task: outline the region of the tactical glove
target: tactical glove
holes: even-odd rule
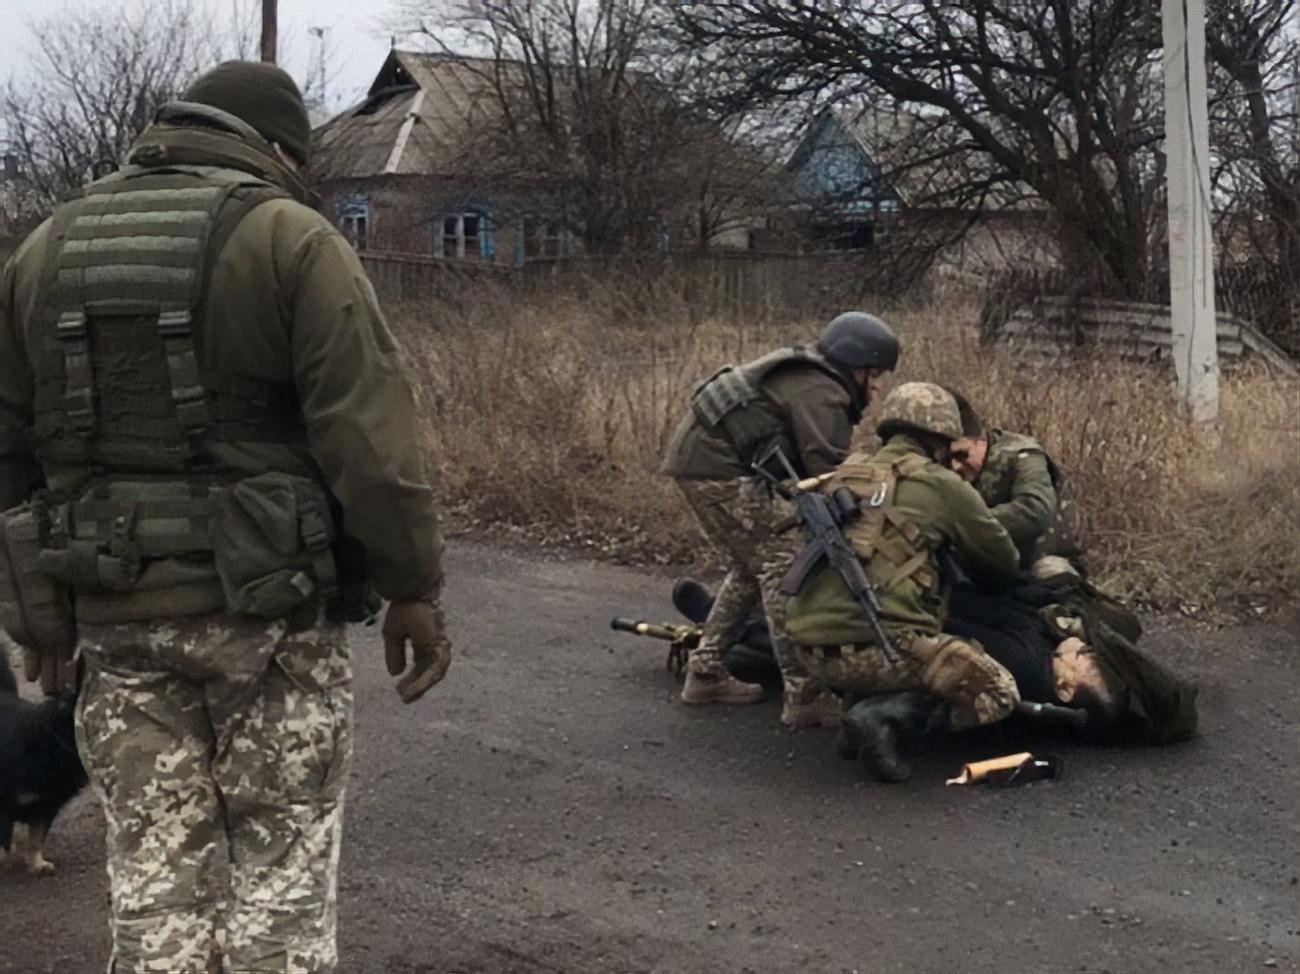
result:
[[[445,623],[437,591],[422,600],[394,602],[389,605],[382,629],[388,673],[396,678],[406,672],[396,686],[403,703],[412,703],[443,679],[451,663],[451,645],[445,634]],[[411,647],[410,667],[408,671],[407,642]]]
[[[39,651],[24,647],[23,654],[25,680],[32,683],[39,681],[43,694],[48,697],[76,694],[78,688],[75,654],[73,650],[51,650]]]

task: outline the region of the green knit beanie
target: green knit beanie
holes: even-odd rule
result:
[[[312,137],[310,121],[299,88],[288,73],[274,64],[246,61],[227,61],[210,70],[191,83],[182,96],[182,100],[207,105],[227,112],[243,120],[269,141],[276,143],[301,165],[306,165],[310,154]]]

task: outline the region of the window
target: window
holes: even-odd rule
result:
[[[357,251],[368,250],[369,208],[368,199],[355,197],[344,201],[340,207],[339,227],[343,234]]]
[[[479,210],[441,216],[434,221],[434,252],[436,256],[445,257],[490,259],[494,256],[489,216]]]
[[[536,218],[526,218],[523,225],[525,259],[540,258],[559,258],[569,256],[572,252],[571,235],[557,223]]]

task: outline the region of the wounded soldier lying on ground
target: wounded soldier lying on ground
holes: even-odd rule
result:
[[[1197,727],[1196,686],[1175,675],[1137,646],[1142,628],[1133,612],[1075,575],[1066,573],[1044,580],[1029,580],[1007,592],[992,595],[969,584],[958,584],[951,589],[946,631],[978,643],[1014,676],[1022,699],[1085,709],[1089,714],[1087,736],[1106,740],[1134,740],[1150,744],[1174,743],[1192,737]]]
[[[878,599],[879,629],[874,627],[838,569],[825,561],[797,559],[781,589],[789,593],[786,631],[812,676],[844,697],[843,741],[875,779],[900,782],[911,775],[899,745],[935,726],[958,730],[997,723],[1015,711],[1024,699],[1087,711],[1093,735],[1122,732],[1136,720],[1146,741],[1178,740],[1194,732],[1194,692],[1137,651],[1132,642],[1141,634],[1132,615],[1068,572],[1062,582],[1017,588],[1021,559],[1010,537],[974,489],[944,465],[951,442],[962,434],[957,404],[947,391],[928,383],[907,383],[894,390],[884,403],[879,431],[885,446],[875,454],[850,456],[822,485],[822,492],[850,491],[859,503],[841,529]],[[958,615],[949,614],[943,552],[957,557],[972,583],[957,594]]]
[[[957,404],[963,433],[950,446],[947,465],[975,488],[1018,549],[1021,567],[1035,579],[998,595],[957,583],[950,596],[947,630],[980,642],[1014,675],[1023,698],[1085,707],[1093,716],[1093,724],[1113,734],[1122,727],[1146,742],[1159,743],[1187,738],[1196,730],[1195,688],[1180,681],[1135,648],[1142,631],[1135,614],[1087,582],[1083,554],[1073,538],[1062,473],[1038,441],[1026,435],[988,428],[963,394],[945,386]],[[1044,657],[1044,638],[1054,646],[1050,657]]]

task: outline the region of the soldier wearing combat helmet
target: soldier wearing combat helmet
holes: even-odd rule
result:
[[[1014,544],[974,490],[944,465],[951,442],[962,434],[957,404],[945,390],[930,383],[908,382],[894,389],[885,400],[878,429],[885,446],[873,455],[855,454],[840,465],[822,488],[829,491],[846,486],[862,500],[862,515],[845,526],[845,535],[854,548],[881,602],[880,619],[899,658],[893,663],[876,643],[872,628],[838,572],[826,566],[810,576],[788,605],[788,633],[812,676],[855,701],[843,716],[842,740],[877,780],[899,781],[911,774],[898,752],[899,737],[941,719],[954,729],[992,723],[1008,715],[1019,700],[1013,677],[976,644],[944,633],[945,603],[937,551],[948,544],[977,582],[994,587],[1012,584],[1018,560]]]
[[[754,472],[752,467],[779,446],[802,476],[818,476],[833,470],[847,455],[852,433],[885,373],[894,369],[899,355],[898,339],[880,318],[860,312],[847,312],[830,321],[815,346],[783,348],[742,366],[725,366],[694,389],[690,405],[669,446],[662,470],[676,481],[703,532],[721,554],[728,569],[697,648],[691,652],[681,699],[686,703],[752,703],[762,698],[762,688],[730,677],[721,658],[752,606],[762,600],[786,688],[782,720],[793,727],[838,718],[838,707],[810,681],[784,633],[783,600],[775,590],[795,540],[774,530],[789,513]]]
[[[357,257],[333,226],[313,209],[298,170],[308,162],[312,134],[301,95],[289,76],[272,65],[229,61],[198,79],[135,143],[121,171],[92,183],[34,232],[4,269],[0,299],[0,616],[31,654],[48,693],[69,689],[74,648],[86,665],[77,718],[81,754],[107,818],[113,942],[109,971],[332,971],[343,794],[352,743],[351,662],[343,625],[377,610],[370,586],[390,602],[383,628],[388,667],[403,700],[411,703],[444,677],[451,658],[439,598],[442,576],[438,522],[417,443],[413,397],[389,331]]]

